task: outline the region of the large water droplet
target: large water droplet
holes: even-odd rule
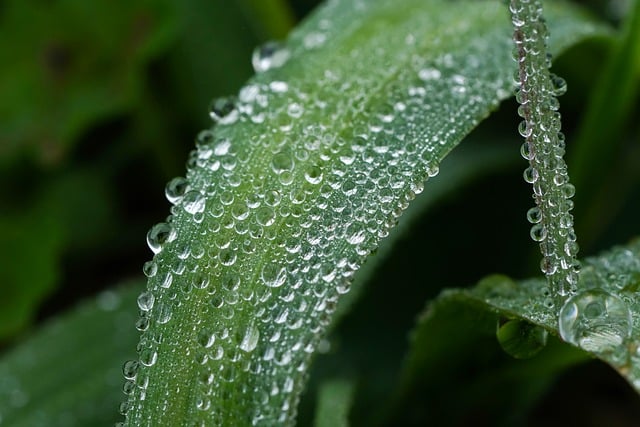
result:
[[[587,351],[598,353],[607,353],[618,349],[631,334],[632,322],[631,313],[626,303],[618,297],[600,289],[591,289],[573,296],[567,300],[561,309],[559,320],[559,328],[561,336],[564,340],[578,346]]]
[[[281,43],[273,41],[270,41],[256,48],[252,55],[252,63],[254,70],[258,73],[282,66],[288,60],[290,53],[288,49]]]
[[[250,352],[254,350],[258,343],[260,334],[258,329],[255,325],[251,324],[247,329],[240,343],[240,349],[246,352]]]
[[[165,189],[165,195],[167,199],[170,203],[175,204],[179,203],[188,188],[189,183],[186,178],[181,177],[177,177],[169,181]]]
[[[546,346],[548,334],[546,330],[538,326],[523,320],[513,319],[505,322],[498,327],[496,334],[499,344],[506,353],[517,359],[525,359],[533,357],[538,353]]]
[[[147,235],[147,242],[150,249],[156,254],[160,252],[164,246],[166,244],[176,239],[176,232],[170,224],[164,223],[159,223],[152,227],[149,231]]]
[[[262,270],[261,277],[265,285],[274,288],[280,287],[285,283],[287,275],[286,274],[286,269],[273,264],[266,264]]]

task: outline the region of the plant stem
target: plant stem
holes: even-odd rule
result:
[[[557,97],[567,89],[564,80],[550,73],[550,57],[547,53],[546,41],[548,34],[542,15],[542,7],[539,0],[511,0],[510,9],[514,31],[515,52],[514,57],[518,65],[516,80],[518,85],[516,97],[520,105],[517,112],[525,120],[519,125],[519,130],[525,141],[522,147],[522,156],[531,163],[524,173],[525,180],[532,184],[536,206],[529,211],[528,218],[533,224],[530,236],[540,244],[542,255],[541,270],[547,277],[552,298],[546,302],[546,306],[560,305],[565,298],[576,291],[579,267],[576,257],[578,250],[571,212],[574,203],[570,200],[576,190],[569,182],[566,163],[563,158],[565,150],[564,135],[560,132],[561,124]]]

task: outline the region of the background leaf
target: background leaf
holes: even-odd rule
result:
[[[117,422],[116,409],[121,400],[120,380],[121,372],[119,360],[132,356],[138,336],[133,326],[136,314],[134,308],[135,300],[142,286],[139,280],[123,284],[115,290],[103,292],[91,300],[83,303],[72,311],[50,322],[38,332],[20,344],[0,360],[0,421],[3,425],[18,426],[83,426]]]

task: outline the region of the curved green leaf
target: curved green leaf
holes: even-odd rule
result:
[[[505,6],[497,2],[397,0],[332,2],[323,7],[290,36],[284,48],[254,62],[260,72],[241,91],[233,109],[227,99],[215,103],[212,117],[220,123],[212,130],[200,133],[186,179],[171,180],[166,192],[174,205],[170,219],[152,228],[147,239],[157,256],[147,266],[148,288],[138,301],[142,311],[139,361],[128,375],[129,400],[123,407],[127,425],[203,423],[210,425],[292,425],[309,362],[342,294],[348,291],[353,275],[390,229],[430,176],[436,175],[440,160],[512,90],[511,30]],[[576,10],[553,6],[549,15],[555,51],[599,29]]]
[[[491,337],[495,343],[496,326],[499,318],[523,320],[543,328],[553,335],[559,336],[558,319],[545,307],[545,282],[542,278],[525,280],[517,283],[503,275],[493,275],[481,280],[475,288],[467,290],[445,290],[435,302],[430,304],[413,334],[412,347],[406,359],[400,387],[401,393],[406,393],[427,374],[441,368],[436,362],[445,355],[465,353],[459,348],[454,349],[450,346],[472,347],[474,342]],[[603,346],[601,352],[592,347],[588,353],[610,364],[640,393],[640,362],[637,352],[640,342],[640,298],[637,291],[640,286],[640,239],[626,246],[613,248],[598,257],[588,258],[583,261],[583,269],[579,277],[581,290],[604,290],[619,297],[628,307],[633,318],[631,334],[617,347]],[[575,356],[556,358],[547,363],[530,362],[540,367],[542,371],[528,369],[527,375],[532,378],[543,373],[548,377],[559,369],[584,359],[575,352]],[[442,343],[437,334],[448,334],[451,338],[445,348],[434,347],[433,343]],[[465,330],[464,339],[457,339],[451,328]],[[476,341],[468,338],[472,333],[477,335]],[[545,349],[540,357],[547,357]],[[450,315],[455,312],[455,319]],[[484,359],[476,354],[477,359]]]
[[[133,324],[135,318],[134,301],[143,285],[140,280],[120,286],[117,290],[103,292],[94,299],[81,305],[68,314],[56,319],[0,359],[0,425],[16,427],[58,426],[62,427],[96,425],[117,421],[115,409],[123,396],[118,379],[121,371],[117,361],[134,355],[134,347],[138,337]]]

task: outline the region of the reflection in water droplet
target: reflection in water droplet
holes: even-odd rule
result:
[[[262,270],[261,277],[265,285],[269,287],[276,288],[281,286],[285,283],[287,275],[286,274],[286,269],[273,264],[266,264]]]
[[[591,289],[580,293],[568,299],[560,311],[559,326],[561,337],[566,341],[578,346],[587,351],[598,353],[611,352],[619,348],[631,334],[632,320],[631,313],[626,303],[618,297],[600,289]]]
[[[240,343],[240,349],[246,352],[252,352],[256,347],[258,343],[260,335],[259,330],[255,325],[251,324],[247,329]]]
[[[288,49],[281,43],[273,41],[270,41],[256,48],[252,55],[252,64],[256,73],[264,72],[268,70],[280,67],[288,60],[290,53]]]
[[[147,242],[150,249],[156,254],[160,252],[165,244],[169,243],[176,239],[176,233],[172,226],[166,223],[159,223],[152,227],[149,231],[147,235]]]
[[[212,120],[216,123],[230,124],[236,121],[238,117],[238,112],[235,107],[235,99],[232,97],[222,97],[213,100],[210,106],[209,112]]]
[[[511,319],[498,326],[496,334],[499,343],[505,352],[517,359],[525,359],[533,357],[538,353],[546,346],[548,334],[546,330],[541,327],[520,319]]]

